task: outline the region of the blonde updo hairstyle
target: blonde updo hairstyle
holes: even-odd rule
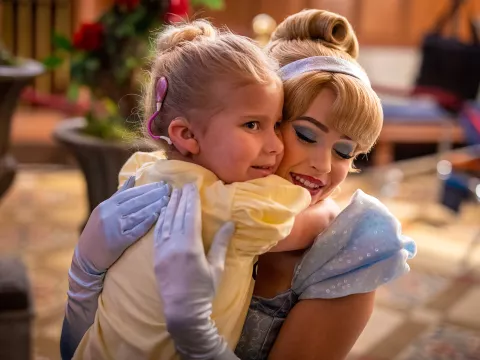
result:
[[[177,117],[183,117],[191,121],[201,121],[207,119],[217,109],[222,105],[223,94],[218,94],[218,84],[223,81],[231,87],[253,84],[269,84],[273,81],[280,81],[276,73],[278,69],[277,62],[268,57],[253,41],[245,37],[234,34],[227,30],[221,30],[214,27],[207,20],[196,20],[192,22],[167,26],[157,35],[155,53],[153,58],[149,75],[150,79],[145,90],[144,116],[147,120],[156,110],[155,88],[157,80],[161,77],[166,77],[168,81],[168,90],[160,113],[152,123],[152,130],[155,135],[168,136],[168,130],[170,122]],[[144,134],[149,138],[146,126],[146,121]],[[163,141],[155,145],[164,145]],[[172,145],[169,150],[174,150]]]
[[[320,91],[325,88],[331,89],[336,95],[332,110],[328,120],[328,125],[340,133],[345,135],[358,143],[357,153],[367,153],[374,144],[380,133],[383,122],[383,113],[379,98],[369,85],[352,76],[339,73],[312,71],[284,81],[285,102],[284,107],[284,120],[292,120],[305,113]],[[267,53],[278,62],[281,67],[300,59],[316,56],[332,56],[344,59],[358,65],[356,60],[358,56],[358,42],[355,34],[347,19],[337,14],[321,10],[305,10],[287,18],[280,24],[273,34],[270,42],[266,48]]]

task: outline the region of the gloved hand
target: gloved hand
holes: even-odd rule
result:
[[[170,186],[163,183],[155,183],[132,188],[135,184],[135,178],[131,177],[114,195],[97,206],[92,213],[75,249],[69,274],[69,286],[65,317],[61,337],[61,351],[62,359],[71,359],[80,341],[87,330],[93,323],[97,308],[98,297],[102,290],[105,272],[121,255],[126,249],[148,232],[169,200]]]
[[[212,310],[212,301],[223,273],[228,245],[235,229],[234,225],[231,221],[223,225],[217,233],[206,257],[202,239],[200,198],[197,188],[192,184],[186,184],[182,191],[177,189],[173,191],[168,206],[162,210],[154,232],[154,261],[155,273],[161,298],[163,302],[167,328],[175,343],[177,350],[184,359],[238,359],[228,347],[210,317]]]
[[[170,192],[170,186],[162,182],[149,184],[133,188],[135,181],[135,177],[130,177],[118,192],[95,208],[92,213],[81,235],[77,246],[78,258],[90,273],[100,274],[105,272],[121,255],[131,244],[147,233],[158,218],[161,209],[167,205]]]

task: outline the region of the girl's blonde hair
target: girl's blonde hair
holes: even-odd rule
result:
[[[225,100],[225,94],[218,94],[219,82],[223,81],[231,87],[253,84],[268,84],[274,81],[280,81],[275,73],[278,69],[277,62],[268,57],[253,41],[245,37],[234,34],[227,30],[220,30],[214,27],[207,20],[196,20],[192,22],[168,26],[158,34],[156,41],[156,48],[149,75],[150,79],[145,90],[144,116],[146,120],[156,111],[155,94],[156,81],[161,77],[166,77],[168,81],[168,90],[160,113],[152,124],[152,130],[157,135],[168,136],[168,128],[171,121],[177,117],[184,117],[190,120],[201,118],[208,118],[212,111],[218,109]]]
[[[284,82],[285,99],[284,108],[284,120],[291,120],[305,113],[320,91],[325,88],[331,89],[336,95],[328,125],[358,143],[357,153],[366,153],[371,149],[379,135],[383,124],[383,114],[380,100],[372,88],[355,77],[339,73],[335,73],[312,71]],[[358,55],[358,42],[355,34],[347,19],[337,14],[321,10],[306,10],[286,18],[278,27],[273,34],[270,42],[266,48],[267,53],[279,62],[281,67],[297,60],[315,56],[332,56],[344,59],[358,65],[356,59]]]

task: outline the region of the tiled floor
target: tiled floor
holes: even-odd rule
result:
[[[480,360],[480,246],[472,251],[469,247],[473,234],[480,229],[480,211],[478,205],[470,204],[463,209],[460,217],[454,217],[433,202],[437,192],[435,180],[430,177],[416,178],[402,185],[401,196],[394,200],[384,200],[390,208],[402,221],[405,233],[417,239],[419,253],[411,264],[412,270],[410,274],[378,290],[376,309],[366,329],[353,349],[350,360],[443,360],[451,359]],[[13,187],[0,204],[0,254],[17,254],[23,258],[28,267],[35,299],[35,359],[59,359],[58,347],[67,283],[67,273],[73,249],[78,236],[78,228],[84,218],[86,209],[84,183],[80,172],[50,167],[42,167],[38,169],[26,168],[20,171]],[[361,187],[369,193],[373,183],[364,183],[362,176],[352,176],[344,186],[339,200],[343,205],[355,188]],[[470,254],[469,265],[465,266],[466,254]],[[412,198],[422,200],[412,203]]]
[[[41,170],[20,171],[12,188],[0,202],[0,253],[20,255],[27,265],[34,294],[35,318],[35,350],[36,360],[59,359],[59,337],[67,286],[67,273],[70,263],[73,249],[78,238],[78,227],[85,215],[86,207],[83,179],[77,171]]]

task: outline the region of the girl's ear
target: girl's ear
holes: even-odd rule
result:
[[[198,142],[195,138],[190,124],[186,118],[178,117],[172,120],[168,128],[168,135],[176,149],[184,156],[193,155],[197,155],[199,152],[199,146]]]

